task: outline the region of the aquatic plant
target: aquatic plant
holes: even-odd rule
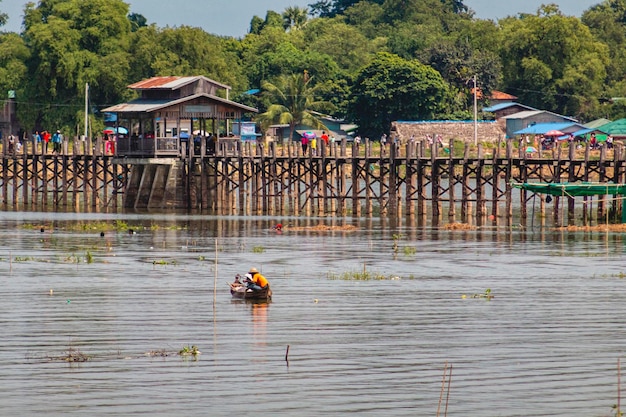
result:
[[[159,350],[146,352],[145,356],[158,357],[167,357],[171,355],[171,353],[166,351],[165,349],[163,349]]]
[[[261,246],[254,246],[252,250],[253,253],[263,253],[265,252],[265,248]]]
[[[93,263],[93,256],[90,251],[87,251],[85,257],[86,262],[89,264]]]
[[[201,353],[197,347],[198,346],[193,345],[191,346],[185,346],[179,351],[179,355],[184,356],[196,356],[200,354]]]
[[[14,259],[15,262],[23,262],[34,261],[35,259],[35,258],[31,256],[19,257],[21,256],[16,256]]]
[[[490,300],[494,298],[494,297],[491,293],[491,289],[487,288],[483,294],[473,294],[472,298],[484,298]]]
[[[411,255],[415,255],[417,251],[416,248],[407,246],[408,247],[404,247],[403,250],[404,254],[408,256]]]
[[[169,261],[161,259],[162,260],[153,260],[153,265],[177,265],[177,264],[176,260],[171,260]]]
[[[360,281],[385,280],[395,280],[399,277],[388,275],[390,276],[374,272],[365,271],[353,271],[345,272],[338,274],[330,272],[327,275],[327,279],[332,280]]]
[[[59,358],[65,361],[70,362],[85,362],[89,360],[90,358],[89,356],[83,353],[79,350],[70,346],[68,350],[67,354]]]
[[[399,249],[399,245],[398,241],[400,240],[401,236],[400,234],[394,234],[392,235],[393,243],[393,247],[392,245],[393,251],[393,252],[397,254]]]

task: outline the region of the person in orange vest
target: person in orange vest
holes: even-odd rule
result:
[[[269,287],[269,282],[257,269],[253,267],[248,271],[251,277],[246,280],[248,288],[254,291],[259,291],[265,289]]]

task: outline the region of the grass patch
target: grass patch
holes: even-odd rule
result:
[[[400,279],[399,277],[395,276],[381,274],[381,273],[365,271],[347,271],[349,272],[338,273],[340,274],[332,273],[327,273],[327,279],[332,280],[357,281],[394,280]]]

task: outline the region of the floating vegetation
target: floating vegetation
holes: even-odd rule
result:
[[[153,265],[177,265],[177,261],[175,260],[171,260],[169,261],[161,259],[162,260],[153,260]]]
[[[364,271],[352,271],[350,272],[344,272],[339,274],[331,273],[327,273],[327,279],[332,280],[357,281],[389,280],[396,280],[401,279],[396,276],[386,275],[374,272]]]
[[[133,226],[122,220],[117,220],[113,221],[100,221],[78,222],[69,222],[53,226],[50,225],[46,226],[39,224],[24,224],[19,227],[29,230],[41,230],[42,232],[48,229],[55,229],[78,232],[128,232],[133,235],[138,230],[150,230],[154,231],[159,230],[186,230],[188,226],[173,225],[165,226],[154,224],[147,226],[148,227],[139,225]]]
[[[494,298],[494,295],[491,294],[491,289],[487,288],[484,293],[480,294],[478,294],[476,293],[471,296],[471,298],[481,298],[485,299],[490,300]],[[468,297],[465,294],[461,297],[464,299]]]
[[[197,347],[198,346],[193,345],[191,346],[185,346],[179,351],[179,355],[182,356],[196,356],[200,354],[202,354],[201,353]]]
[[[16,256],[14,259],[15,262],[25,262],[34,261],[37,259],[31,256]]]
[[[76,348],[70,347],[67,352],[67,354],[56,358],[51,359],[58,360],[62,360],[68,362],[86,362],[91,358]]]
[[[198,255],[198,260],[201,261],[205,261],[206,259],[206,257],[201,255],[199,257]]]
[[[172,353],[171,352],[167,352],[164,348],[160,350],[146,352],[145,356],[156,357],[167,357],[172,355]]]
[[[466,223],[448,223],[450,224],[445,224],[443,227],[444,230],[476,230],[476,226],[471,225]]]
[[[282,230],[299,231],[353,231],[358,230],[358,227],[351,225],[338,226],[320,225],[315,226],[301,227],[293,227],[289,226],[287,227],[283,227]]]
[[[416,248],[406,246],[408,247],[404,247],[403,250],[404,254],[408,256],[411,255],[415,255],[417,252]]]
[[[626,224],[601,224],[603,225],[589,226],[570,226],[557,228],[555,229],[561,231],[578,232],[626,232]]]
[[[90,251],[87,251],[85,257],[86,262],[89,264],[93,263],[93,256]]]
[[[261,246],[256,246],[252,248],[252,252],[255,253],[263,253],[265,252],[265,248]]]

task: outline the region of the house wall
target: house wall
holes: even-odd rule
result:
[[[572,121],[559,116],[555,114],[547,113],[542,113],[537,115],[528,117],[523,119],[506,119],[506,133],[508,137],[514,137],[513,131],[514,132],[524,129],[531,125],[545,123],[557,123],[572,122]]]
[[[444,142],[448,142],[452,139],[467,142],[473,142],[474,138],[474,121],[434,121],[432,122],[393,122],[390,135],[393,139],[397,133],[403,143],[405,143],[413,136],[415,140],[420,140],[425,139],[428,134],[432,137],[437,135],[441,135]],[[504,123],[491,121],[477,121],[478,141],[490,141],[494,142],[504,137],[505,133]],[[378,140],[378,138],[369,138],[374,139]]]

